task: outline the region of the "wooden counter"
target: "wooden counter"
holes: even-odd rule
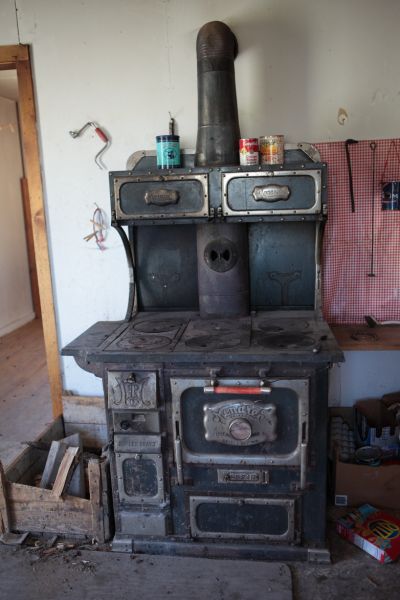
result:
[[[367,350],[371,351],[378,350],[400,350],[400,326],[396,325],[386,326],[379,326],[372,328],[365,324],[356,324],[352,325],[344,325],[336,326],[332,325],[331,328],[341,349],[345,351],[350,350]]]

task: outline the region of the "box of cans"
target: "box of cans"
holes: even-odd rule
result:
[[[366,503],[382,508],[399,509],[400,487],[400,460],[397,455],[376,446],[362,446],[358,447],[355,429],[355,412],[353,407],[331,407],[330,412],[330,444],[329,455],[331,468],[330,473],[330,485],[333,502],[335,506],[357,506]]]

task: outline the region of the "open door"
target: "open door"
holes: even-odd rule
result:
[[[36,121],[36,116],[29,49],[27,45],[13,45],[11,46],[0,46],[0,70],[9,69],[16,69],[18,78],[20,131],[27,190],[29,200],[33,242],[36,259],[37,273],[46,356],[51,397],[54,418],[62,413],[62,388],[60,366],[52,288],[51,274],[48,250],[48,244],[45,217]]]

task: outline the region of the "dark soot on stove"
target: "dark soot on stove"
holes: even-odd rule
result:
[[[131,335],[122,338],[116,342],[117,347],[124,350],[136,350],[140,351],[153,350],[167,346],[172,342],[168,337],[155,335],[150,336],[140,335]]]
[[[168,333],[173,331],[178,328],[182,325],[182,321],[178,319],[159,319],[157,320],[146,320],[138,322],[133,325],[133,330],[143,333],[149,333],[153,334],[162,333]]]
[[[270,335],[266,334],[263,332],[256,332],[255,340],[258,346],[265,347],[269,347],[283,349],[292,349],[313,346],[315,342],[314,338],[308,335],[304,335],[300,333],[281,333]]]
[[[198,336],[195,336],[185,340],[185,345],[190,348],[196,349],[213,350],[226,349],[236,347],[240,345],[241,341],[240,337],[235,336],[229,337],[230,336],[225,336],[222,338],[216,335],[202,335]]]

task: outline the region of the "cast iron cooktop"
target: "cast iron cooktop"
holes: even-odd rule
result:
[[[132,353],[174,352],[178,353],[197,352],[261,352],[265,350],[283,352],[300,351],[318,353],[330,334],[325,322],[314,318],[313,315],[289,316],[285,313],[262,313],[247,317],[227,319],[202,319],[195,313],[177,313],[173,316],[169,313],[139,313],[136,318],[115,335],[110,337],[109,343],[104,344],[103,349],[112,352],[122,351]]]

